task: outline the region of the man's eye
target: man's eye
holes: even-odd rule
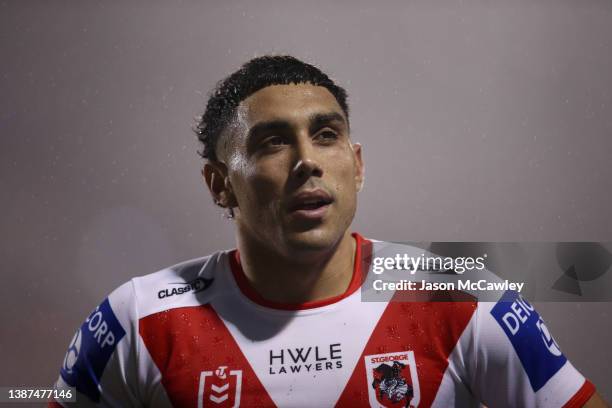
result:
[[[272,136],[267,138],[262,142],[262,146],[267,147],[276,146],[280,146],[286,144],[286,139],[280,136]]]
[[[338,136],[336,132],[330,130],[326,130],[318,134],[317,137],[318,139],[329,142],[335,140],[339,137]]]

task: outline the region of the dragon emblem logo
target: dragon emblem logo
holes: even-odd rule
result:
[[[419,404],[420,395],[414,352],[410,351],[373,355],[365,356],[366,370],[369,387],[369,399],[372,407],[415,407]]]

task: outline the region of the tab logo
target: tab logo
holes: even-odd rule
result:
[[[503,330],[513,346],[527,374],[534,392],[536,392],[564,365],[567,360],[534,307],[530,304],[515,291],[507,291],[492,309],[491,314]]]
[[[96,402],[100,401],[99,383],[105,368],[118,343],[125,336],[125,331],[116,317],[107,298],[89,316],[74,336],[67,351],[60,373],[65,382]]]

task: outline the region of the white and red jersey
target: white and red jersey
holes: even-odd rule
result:
[[[274,304],[260,297],[250,286],[241,269],[239,253],[234,249],[185,262],[149,275],[135,278],[116,289],[88,317],[72,339],[56,387],[77,387],[77,406],[220,407],[419,407],[480,406],[480,401],[489,407],[580,406],[595,392],[594,386],[579,373],[563,355],[534,308],[517,294],[507,292],[505,302],[368,302],[362,301],[359,289],[370,269],[371,254],[381,242],[367,240],[354,233],[358,244],[352,281],[344,294],[327,300],[297,305]],[[398,251],[416,251],[413,247],[393,243]],[[508,314],[514,314],[512,327],[507,325]]]

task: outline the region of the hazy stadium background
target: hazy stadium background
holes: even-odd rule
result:
[[[427,1],[378,2],[185,1],[145,2],[0,1],[0,40],[2,60],[0,71],[0,214],[2,274],[0,320],[0,386],[51,384],[57,376],[69,340],[88,313],[115,287],[132,277],[234,245],[232,223],[222,218],[201,181],[198,145],[190,128],[215,83],[251,57],[268,53],[289,53],[319,66],[345,86],[350,94],[352,137],[364,145],[366,177],[354,229],[371,238],[401,241],[612,241],[611,157],[612,153],[612,3],[603,1]],[[573,364],[611,401],[612,303],[569,303],[536,304],[556,339]]]

